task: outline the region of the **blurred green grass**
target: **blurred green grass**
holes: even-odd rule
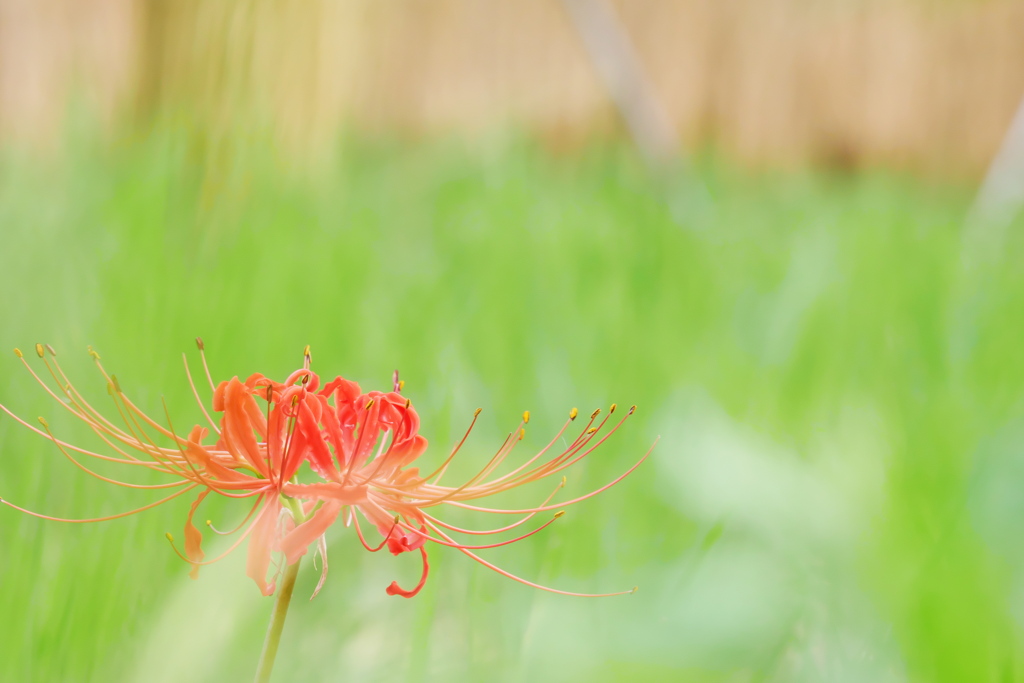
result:
[[[971,192],[879,172],[860,175],[742,173],[711,157],[698,164],[714,198],[713,211],[674,211],[625,149],[596,146],[573,158],[556,157],[523,140],[344,143],[337,164],[307,176],[291,171],[259,144],[213,157],[186,134],[170,131],[109,147],[73,144],[66,159],[45,163],[7,156],[0,167],[3,345],[51,343],[79,388],[100,402],[106,390],[84,351],[91,343],[137,403],[158,415],[163,395],[177,424],[200,422],[179,359],[203,336],[215,378],[290,372],[311,343],[315,370],[381,388],[399,367],[432,444],[428,462],[439,462],[479,405],[485,412],[458,468],[466,475],[496,448],[524,408],[533,411],[528,446],[543,445],[571,409],[638,403],[636,418],[569,476],[567,497],[601,485],[628,467],[661,434],[653,459],[619,486],[576,508],[545,534],[487,556],[521,576],[570,590],[642,589],[625,599],[579,600],[533,591],[437,548],[427,589],[411,602],[384,595],[392,578],[408,583],[420,568],[407,558],[369,556],[342,527],[330,534],[331,573],[319,598],[294,604],[279,658],[280,680],[429,681],[433,680],[670,681],[1021,680],[1022,583],[1024,366],[1019,353],[1024,282],[1020,230],[979,266],[965,267],[961,223]],[[234,557],[191,581],[162,536],[183,524],[187,500],[101,525],[59,525],[0,509],[0,680],[245,680],[253,670],[269,608]],[[85,517],[121,511],[153,499],[87,478],[50,446],[3,416],[0,420],[0,496],[49,514]],[[67,440],[92,444],[88,433],[59,413],[10,355],[0,371],[0,401],[27,418],[45,414]],[[208,516],[230,523],[238,509],[215,501]],[[297,591],[310,595],[317,576],[307,565]],[[450,520],[478,526],[487,520],[450,514]],[[542,498],[544,486],[516,501]]]

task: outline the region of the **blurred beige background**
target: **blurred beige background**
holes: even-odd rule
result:
[[[621,132],[615,112],[559,0],[245,0],[232,2],[113,0],[0,0],[0,139],[42,150],[58,145],[70,109],[88,109],[110,130],[173,116],[215,132],[239,126],[239,114],[292,150],[322,147],[344,128],[407,133],[470,132],[515,127],[531,131],[558,148]],[[750,164],[790,165],[808,162],[843,168],[877,164],[979,178],[1000,142],[1024,92],[1024,1],[992,0],[619,0],[613,5],[686,149],[712,146]]]

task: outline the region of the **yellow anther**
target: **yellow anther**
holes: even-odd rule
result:
[[[597,432],[599,430],[595,427],[593,427],[587,430],[587,434],[593,434]]]
[[[482,412],[482,408],[476,408],[474,412],[474,418],[480,416],[478,415]]]
[[[310,358],[311,356],[311,347],[308,343],[304,348],[303,354],[306,358]]]
[[[596,418],[596,417],[601,411],[601,409],[599,408],[592,413],[591,418],[592,419]]]
[[[57,355],[55,351],[51,345],[47,344],[44,345],[46,349],[52,356],[56,356]]]
[[[565,514],[565,510],[560,510],[554,514],[554,518],[556,519],[563,516]]]
[[[398,385],[398,391],[400,392],[404,389],[405,382],[404,380],[399,380]]]
[[[637,407],[636,405],[632,405],[629,410],[627,414],[632,415],[635,411]]]
[[[563,475],[560,486],[563,487],[565,486],[567,481],[567,477],[564,475]]]
[[[367,403],[365,407],[366,411],[367,410],[371,409],[375,402],[375,399],[370,399]]]
[[[198,350],[203,351],[204,349],[204,343],[202,339],[203,338],[196,336],[195,340]]]
[[[169,532],[168,531],[165,535],[166,539],[173,544],[174,540],[174,539],[173,535]]]
[[[44,356],[44,348],[42,344],[38,343],[36,345],[35,343],[35,348],[37,355],[41,358],[45,357]]]
[[[576,407],[572,408],[569,415],[570,415],[570,420],[575,420],[578,415],[578,410]]]
[[[411,405],[411,399],[408,399],[408,397],[405,404],[405,408],[408,409]]]
[[[610,414],[615,412],[617,405],[618,404],[614,403],[612,404],[611,404],[609,412]]]
[[[523,440],[523,439],[525,436],[525,429],[520,429],[519,437],[519,440]]]
[[[529,423],[530,415],[530,411],[526,410],[528,411],[524,411],[523,416],[523,422],[527,424]]]
[[[47,421],[44,417],[40,416],[38,420],[43,427],[48,430],[49,429],[49,425]]]
[[[14,351],[15,355],[19,358],[23,358],[23,354],[19,348],[14,348]]]
[[[638,588],[638,586],[634,586],[634,587],[631,592],[631,594],[635,594],[637,592]]]
[[[122,391],[116,375],[111,374],[111,382],[113,386],[114,391],[120,394]]]
[[[100,355],[93,349],[91,345],[87,347],[87,348],[89,355],[95,360],[100,360]]]
[[[212,521],[209,519],[207,519],[205,523],[208,527],[212,527]]]

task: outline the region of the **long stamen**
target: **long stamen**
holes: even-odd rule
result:
[[[502,446],[499,450],[478,474],[459,487],[450,490],[439,497],[422,499],[419,504],[428,505],[435,505],[450,499],[454,496],[471,487],[494,466],[502,461],[513,448],[520,438],[516,438],[514,434],[510,434],[506,439]]]
[[[164,535],[169,541],[174,552],[183,560],[194,566],[206,566],[218,562],[226,557],[239,547],[252,531],[256,525],[255,523],[250,525],[242,535],[224,552],[212,560],[196,562],[192,561],[179,551],[175,544],[173,535],[168,532]],[[257,505],[262,502],[258,500]]]
[[[80,412],[72,412],[81,419],[111,448],[132,462],[145,465],[157,470],[177,475],[180,470],[175,466],[169,466],[165,459],[154,455],[137,437],[118,428],[88,403],[67,379],[66,375],[60,366],[52,349],[47,346],[53,358],[53,368],[44,357],[44,362],[62,391],[68,399]],[[114,444],[108,436],[129,447],[147,453],[156,463],[145,463]],[[68,446],[73,450],[102,459],[118,461],[109,457],[91,453],[78,448]],[[103,373],[108,382],[108,392],[112,394],[111,387],[116,386],[116,378],[112,376],[108,377]],[[154,445],[155,450],[166,457],[167,451]],[[54,372],[54,368],[65,382],[63,385]],[[98,358],[98,354],[91,350],[94,358]],[[122,419],[126,418],[122,412]]]
[[[369,429],[369,419],[370,411],[374,404],[374,400],[370,399],[364,407],[364,417],[362,426],[359,429],[359,434],[344,476],[344,483],[348,483],[355,462],[359,457],[363,436]]]
[[[428,520],[432,523],[445,528],[459,533],[471,535],[490,535],[505,532],[523,525],[539,513],[533,511],[521,519],[513,523],[497,529],[489,530],[470,530],[454,526],[443,521],[421,510],[420,513]],[[547,505],[560,489],[564,488],[565,484],[565,476],[562,480],[556,487],[539,506],[540,507]]]
[[[41,514],[16,505],[4,499],[0,498],[0,503],[24,513],[38,518],[53,521],[71,523],[89,523],[113,520],[129,516],[153,508],[180,496],[196,488],[199,484],[190,484],[190,485],[160,500],[130,511],[113,515],[103,517],[84,519],[76,519],[62,518]]]
[[[353,515],[354,524],[359,539],[364,548],[370,552],[377,552],[383,548],[391,537],[394,531],[399,525],[399,518],[396,514],[394,518],[394,523],[388,533],[379,545],[375,547],[370,547],[366,541],[358,521],[358,516]]]
[[[188,466],[194,476],[211,489],[217,490],[217,485],[199,472],[194,465],[182,447],[176,435],[173,440],[180,453],[181,457]],[[162,400],[165,415],[169,425],[171,433],[174,434],[174,430],[169,411],[166,404],[166,400]],[[183,471],[181,476],[187,476]]]
[[[66,396],[82,411],[80,418],[86,421],[102,440],[118,452],[133,461],[142,462],[130,454],[116,447],[104,434],[106,434],[129,447],[147,454],[157,463],[156,467],[173,474],[180,474],[175,462],[170,468],[164,460],[172,458],[168,451],[153,444],[153,448],[164,457],[156,457],[138,437],[122,430],[108,420],[105,416],[90,405],[74,387],[61,367],[51,348],[47,346],[52,357],[53,366],[50,370],[52,375],[54,367],[64,381],[63,385],[57,380]],[[111,387],[116,386],[116,378],[107,374],[100,365],[100,370],[108,384],[108,392],[112,394]],[[99,355],[90,348],[90,354],[99,366]],[[131,429],[123,412],[120,416]],[[149,423],[153,421],[143,415]],[[73,448],[80,453],[81,449]]]
[[[299,404],[300,400],[298,394],[293,394],[291,404],[294,414],[290,416],[287,428],[287,434],[281,456],[281,464],[280,469],[277,473],[277,481],[274,481],[275,477],[274,467],[269,468],[271,480],[276,486],[280,486],[283,482],[284,473],[289,460],[290,449],[294,433],[297,427]],[[268,425],[268,440],[269,438],[269,423]],[[268,457],[269,455],[269,445],[268,447]]]
[[[165,473],[168,472],[157,464],[138,460],[137,459],[125,460],[108,456],[83,449],[57,439],[57,441],[61,446],[78,453],[99,459],[108,461],[123,465],[138,466],[144,467]],[[24,420],[4,406],[0,403],[0,409],[13,419],[31,431],[44,438],[50,437],[47,433],[36,428]],[[127,455],[115,446],[111,445],[114,449],[123,454]],[[105,438],[97,431],[101,438]]]
[[[588,455],[601,445],[635,412],[635,405],[627,413],[608,433],[604,435],[594,444],[587,448],[592,438],[604,425],[607,421],[607,416],[598,427],[586,429],[587,438],[574,442],[575,446],[548,462],[511,479],[505,479],[514,473],[504,476],[475,488],[470,494],[456,496],[463,500],[481,497],[510,489],[523,483],[550,476],[571,466]],[[615,410],[615,403],[609,413],[609,417]],[[584,452],[580,453],[585,448]]]
[[[476,422],[483,409],[477,408],[474,412],[471,423],[462,438],[455,446],[450,454],[438,469],[428,476],[424,477],[424,481],[428,481],[436,475],[436,479],[432,484],[437,485],[450,463],[466,441]]]
[[[569,596],[580,597],[610,597],[629,594],[636,592],[637,588],[635,586],[632,590],[600,594],[579,593],[560,590],[549,587],[529,581],[511,573],[485,560],[472,552],[461,547],[454,546],[461,552],[465,554],[479,563],[506,577],[528,586],[550,592]],[[436,530],[438,534],[450,541],[455,542],[440,530]]]
[[[530,512],[539,512],[568,506],[590,498],[604,491],[618,483],[640,466],[647,458],[657,444],[657,439],[642,458],[624,473],[604,486],[583,496],[552,506],[542,506],[537,508],[520,510],[509,510],[480,507],[452,500],[445,501],[449,505],[479,511],[500,514],[524,514]]]
[[[175,462],[163,452],[161,448],[155,444],[134,417],[133,411],[122,392],[115,376],[104,374],[108,381],[108,392],[111,396],[120,415],[128,428],[132,438],[127,444],[145,453],[154,460],[162,464],[170,470],[178,474],[183,474],[184,470],[179,463]],[[138,435],[132,425],[133,421],[139,431]],[[151,446],[153,450],[146,444],[147,440]]]
[[[561,437],[572,421],[571,417],[548,444],[534,456],[511,472],[489,482],[490,485],[513,477],[528,467],[542,457]],[[562,455],[571,450],[580,439],[577,439]]]
[[[539,527],[517,537],[512,539],[494,543],[482,545],[468,545],[462,544],[452,541],[446,541],[435,538],[405,523],[399,523],[403,528],[416,533],[426,539],[445,546],[469,550],[478,550],[495,548],[511,544],[525,539],[545,529],[558,519],[564,515],[564,510],[558,512],[549,520]],[[427,521],[427,526],[439,534],[441,533],[440,529],[436,528]]]
[[[206,526],[210,528],[215,533],[219,535],[232,535],[241,529],[250,519],[262,501],[262,498],[258,498],[244,519],[231,531],[221,531],[214,526],[211,520],[206,520]]]
[[[184,366],[188,381],[196,401],[208,422],[215,433],[220,434],[220,431],[211,417],[199,396],[198,391],[192,377],[186,354],[182,353],[182,357]]]
[[[95,430],[97,425],[106,425],[106,431],[111,431],[117,434],[127,435],[109,421],[101,414],[90,406],[73,386],[60,369],[57,359],[53,357],[53,365],[46,356],[41,355],[43,362],[58,388],[74,408],[73,412],[81,419],[91,425]],[[46,346],[52,353],[52,347]],[[62,377],[66,382],[61,382]]]
[[[172,488],[187,484],[189,480],[185,480],[163,484],[149,485],[134,484],[117,480],[101,475],[86,467],[75,459],[60,443],[51,432],[48,422],[40,416],[39,421],[42,426],[53,442],[65,457],[81,470],[98,479],[106,482],[129,488],[142,489],[161,489]]]
[[[577,463],[599,447],[619,429],[622,425],[635,411],[634,405],[618,423],[591,446],[587,447],[592,439],[586,439],[573,451],[569,451],[547,463],[517,477],[511,481],[502,482],[500,487],[495,488],[494,484],[501,482],[502,478],[489,483],[490,491],[506,490],[525,481],[546,477],[566,469]],[[598,428],[592,428],[594,435],[601,429],[607,420],[607,416]],[[609,415],[614,411],[614,403]]]
[[[54,357],[52,368],[43,351],[43,345],[37,345],[36,350],[51,374],[64,394],[78,410],[60,400],[27,364],[20,352],[16,350],[18,357],[41,386],[58,402],[88,424],[105,442],[110,443],[101,432],[105,432],[126,445],[146,453],[169,473],[177,474],[177,467],[170,467],[154,455],[136,435],[127,433],[116,427],[85,401],[69,381],[63,386],[54,373],[54,366],[63,379],[67,379],[57,360],[51,347],[45,346]],[[108,381],[108,390],[114,387],[120,392],[116,378],[107,374],[100,363],[98,354],[90,348],[89,351],[103,375]],[[116,405],[130,431],[131,427],[115,398]],[[126,452],[116,449],[131,460],[138,461]],[[111,396],[115,393],[111,390]]]
[[[112,425],[100,416],[96,420],[85,413],[81,413],[75,409],[78,405],[74,401],[71,405],[61,400],[28,364],[20,350],[15,348],[15,353],[27,370],[46,392],[63,407],[74,415],[94,428],[103,428],[103,424],[109,425],[110,433],[116,438],[125,442],[129,442],[129,437],[123,432]],[[66,397],[73,388],[70,383],[67,384],[68,390],[64,389],[59,380],[57,383]],[[42,352],[42,345],[37,345],[37,353]],[[5,409],[9,414],[14,415]]]
[[[196,343],[201,357],[204,370],[210,386],[211,392],[215,392],[216,389],[210,373],[205,355],[203,340],[199,337],[196,337]]]

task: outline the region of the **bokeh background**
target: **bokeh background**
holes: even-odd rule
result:
[[[486,552],[489,559],[528,579],[579,592],[641,588],[634,596],[587,600],[536,592],[438,547],[428,585],[415,600],[387,597],[385,586],[418,578],[416,558],[368,555],[342,526],[330,531],[330,573],[321,595],[309,602],[318,572],[304,566],[277,663],[279,681],[1024,681],[1024,224],[1015,214],[1024,186],[1024,115],[1013,125],[1024,91],[1024,3],[1019,0],[186,0],[0,0],[0,347],[51,343],[80,390],[101,404],[110,399],[85,349],[91,343],[134,401],[159,416],[164,397],[177,426],[201,422],[180,362],[203,336],[214,377],[288,374],[311,343],[315,370],[383,389],[399,367],[433,446],[424,459],[439,464],[480,406],[482,419],[452,472],[469,477],[531,409],[526,448],[542,447],[573,408],[639,404],[635,417],[568,477],[566,499],[602,485],[629,467],[660,436],[651,460],[627,479],[526,542]],[[163,536],[180,531],[189,504],[182,499],[121,521],[67,526],[0,510],[0,681],[238,681],[252,676],[271,604],[244,575],[244,552],[206,569],[194,582]],[[88,478],[44,440],[0,416],[0,497],[48,514],[87,518],[138,507],[155,498]],[[96,446],[95,438],[42,392],[12,354],[0,363],[0,402],[30,420],[42,414],[67,441]],[[205,515],[227,528],[245,513],[228,501],[211,502]],[[512,505],[542,499],[549,488],[509,494]],[[448,521],[479,526],[489,520],[449,513]]]

